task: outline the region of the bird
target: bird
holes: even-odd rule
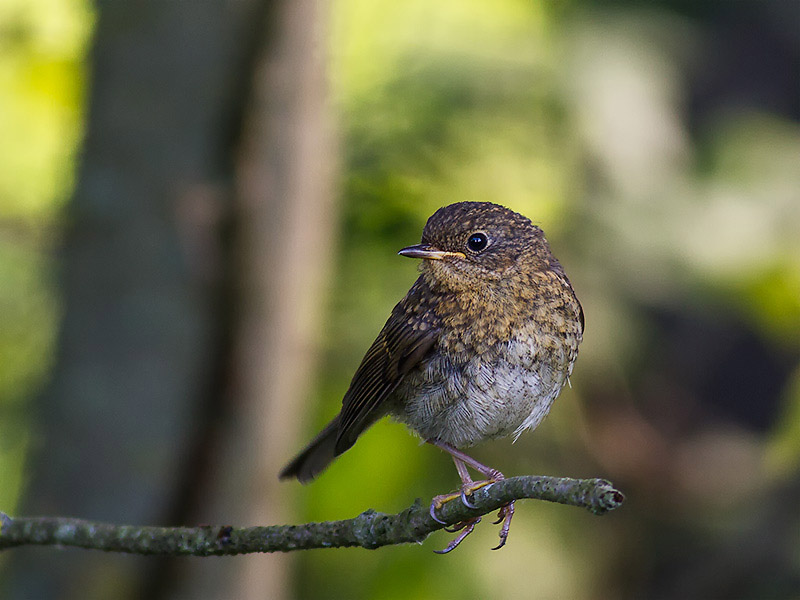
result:
[[[476,461],[464,450],[490,439],[512,436],[515,441],[523,431],[535,429],[542,421],[571,375],[583,335],[585,315],[564,269],[552,253],[543,231],[526,217],[494,202],[464,202],[440,207],[425,223],[420,243],[401,249],[397,254],[420,260],[420,275],[403,299],[398,303],[358,367],[343,398],[341,411],[279,474],[280,479],[295,478],[305,484],[321,473],[334,459],[353,446],[360,434],[386,415],[404,424],[424,441],[450,454],[462,483],[459,492],[435,496],[430,504],[430,516],[444,524],[435,514],[445,503],[458,498],[471,507],[468,497],[477,489],[504,479],[502,472]],[[506,544],[514,511],[513,501],[500,509],[497,523],[501,523],[499,549]],[[451,552],[474,528],[480,517],[458,523],[452,531],[460,532],[440,553]],[[468,469],[476,471],[484,478],[474,482]]]

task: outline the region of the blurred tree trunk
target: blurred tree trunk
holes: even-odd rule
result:
[[[317,3],[215,0],[192,4],[150,0],[136,3],[100,2],[91,60],[91,87],[86,136],[76,190],[69,206],[61,270],[64,314],[52,383],[41,401],[40,449],[29,468],[30,482],[20,513],[70,515],[115,522],[174,525],[201,514],[199,493],[210,494],[219,507],[212,515],[223,521],[268,523],[280,518],[274,490],[278,460],[285,458],[297,413],[279,409],[277,403],[294,410],[308,378],[312,305],[317,301],[330,225],[328,150],[321,114],[324,97],[321,57],[313,43]],[[114,598],[167,596],[174,591],[174,564],[153,559],[31,548],[12,553],[2,586],[9,598]],[[241,561],[246,586],[275,598],[283,594],[282,564]],[[226,596],[246,597],[222,578],[193,595],[206,597],[223,588]],[[232,164],[238,145],[244,141],[237,165]]]
[[[313,374],[326,273],[330,271],[333,226],[332,143],[327,115],[327,91],[325,74],[327,3],[319,0],[296,0],[283,3],[273,14],[271,46],[259,58],[254,69],[253,91],[247,113],[237,167],[237,194],[240,228],[236,243],[241,301],[235,351],[234,388],[230,390],[238,406],[234,418],[225,430],[208,493],[197,522],[254,524],[285,523],[293,514],[286,502],[292,487],[277,480],[279,470],[298,448],[298,432]],[[288,597],[287,554],[273,554],[191,563],[179,598],[278,599]]]

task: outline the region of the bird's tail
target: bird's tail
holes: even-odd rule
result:
[[[283,468],[279,475],[280,479],[284,479],[296,477],[301,483],[309,482],[325,469],[337,455],[335,448],[339,429],[339,416],[337,416],[288,464]]]

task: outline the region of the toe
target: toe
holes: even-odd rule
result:
[[[449,543],[447,547],[441,550],[435,550],[434,552],[438,554],[447,554],[457,547],[473,530],[475,526],[481,520],[479,516],[478,518],[463,522],[463,524],[458,524],[463,526],[461,533]]]
[[[500,542],[493,550],[497,550],[503,547],[506,543],[510,529],[510,524],[514,514],[514,502],[512,502],[501,509],[499,514],[502,518],[503,523],[499,532]]]

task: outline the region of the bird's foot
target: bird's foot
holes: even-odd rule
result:
[[[461,487],[460,491],[448,494],[437,495],[432,500],[429,511],[430,516],[437,522],[441,524],[447,524],[436,516],[436,510],[440,509],[447,503],[453,500],[460,498],[463,504],[469,508],[473,509],[478,508],[467,498],[477,490],[496,482],[497,481],[492,479],[475,482],[470,481],[464,483]]]
[[[504,479],[503,474],[497,471],[491,473],[491,479],[474,482],[470,481],[463,484],[459,492],[435,496],[432,500],[429,512],[432,518],[442,524],[446,523],[436,516],[436,510],[440,509],[448,502],[460,498],[463,504],[472,509],[478,508],[467,498],[477,490]],[[476,517],[458,523],[451,527],[446,527],[445,530],[451,533],[460,532],[443,550],[433,551],[439,554],[446,554],[454,549],[473,531],[475,526],[481,521],[481,517]],[[501,508],[498,514],[498,519],[495,524],[503,523],[499,534],[501,543],[492,550],[501,549],[507,541],[510,525],[514,512],[514,501]]]

